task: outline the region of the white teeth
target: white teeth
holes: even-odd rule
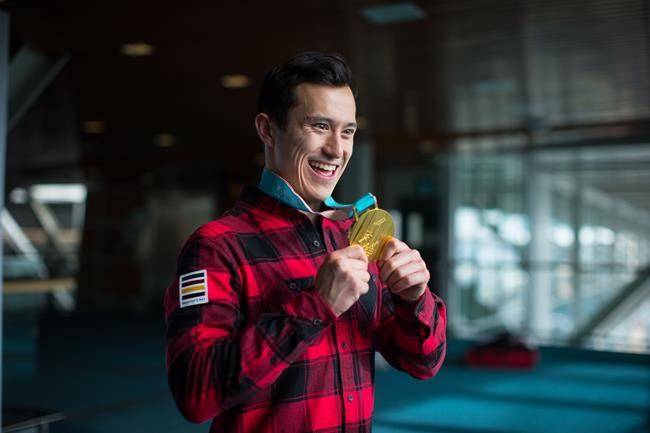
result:
[[[327,171],[333,171],[335,170],[337,166],[335,165],[328,164],[315,161],[310,161],[309,164],[314,167]]]

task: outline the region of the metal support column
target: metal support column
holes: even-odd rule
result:
[[[8,91],[9,53],[9,15],[0,10],[0,192],[0,209],[4,209],[5,169],[5,152],[6,146],[7,124]],[[2,387],[2,356],[3,351],[2,346],[3,324],[2,279],[3,256],[2,249],[2,245],[0,242],[0,390]],[[0,410],[0,427],[2,424],[2,414]],[[0,407],[2,407],[2,398],[0,394]]]
[[[530,265],[529,269],[530,281],[527,310],[528,321],[527,326],[528,334],[537,336],[545,339],[551,337],[552,325],[552,276],[553,270],[540,265],[552,262],[552,253],[549,234],[552,226],[552,192],[551,183],[548,175],[540,172],[532,161],[531,171],[527,174],[529,178],[528,183],[529,209],[531,217],[531,239],[529,255]]]
[[[634,280],[624,285],[621,289],[616,291],[616,295],[593,314],[590,320],[579,326],[568,340],[569,345],[575,346],[579,346],[592,335],[609,331],[624,318],[628,316],[636,308],[650,295],[650,265],[640,270]]]
[[[70,59],[70,55],[66,54],[55,59],[24,46],[15,56],[11,63],[9,71],[11,75],[11,81],[9,91],[9,103],[8,130],[10,131],[14,128],[63,69]]]
[[[69,269],[73,264],[71,261],[71,255],[67,253],[63,238],[61,227],[59,222],[54,212],[47,204],[40,201],[33,197],[31,197],[29,203],[36,217],[43,228],[58,257],[65,263],[65,270]]]

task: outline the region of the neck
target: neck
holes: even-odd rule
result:
[[[309,207],[315,212],[319,212],[320,211],[322,206],[322,202],[308,202]]]
[[[321,217],[321,215],[313,213],[305,212],[302,213],[310,220],[312,224],[316,225],[320,219]]]
[[[302,200],[304,204],[308,206],[312,211],[316,212],[320,211],[322,204],[320,201],[316,202],[308,202],[302,195],[298,193],[293,185],[286,179],[282,176],[275,170],[267,165],[264,170],[271,173],[284,181],[290,188],[294,194]]]

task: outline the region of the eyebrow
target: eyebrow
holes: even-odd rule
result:
[[[330,124],[335,123],[333,119],[323,116],[306,116],[306,120],[310,122],[321,121],[321,122],[325,122]],[[352,127],[357,128],[358,126],[356,122],[351,122],[347,124],[346,123],[346,127]]]

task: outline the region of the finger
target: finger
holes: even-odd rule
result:
[[[405,250],[409,249],[408,245],[398,239],[394,237],[387,241],[382,250],[379,260],[380,264],[391,257],[395,254]]]
[[[394,271],[386,278],[385,283],[390,287],[394,285],[401,279],[413,273],[421,271],[427,268],[423,264],[417,261],[412,261],[403,265],[396,267]]]
[[[386,282],[391,274],[398,268],[407,264],[411,262],[421,262],[424,264],[418,251],[416,250],[409,250],[407,251],[403,251],[393,256],[383,263],[380,268],[380,277],[383,279],[381,280]]]
[[[355,270],[367,271],[368,267],[368,262],[361,259],[353,258],[345,258],[344,261],[344,267]]]
[[[421,286],[425,286],[428,282],[430,276],[429,272],[425,268],[425,270],[409,274],[397,281],[393,286],[389,286],[389,289],[394,293],[399,293],[403,291],[407,290],[413,287]]]
[[[415,301],[419,299],[422,295],[426,289],[426,286],[414,286],[399,292],[399,296],[404,299],[410,301]]]
[[[364,281],[357,281],[357,283],[352,286],[350,286],[350,290],[348,292],[349,296],[352,296],[356,300],[368,292],[369,288],[369,283]]]
[[[411,249],[401,251],[394,255],[386,261],[384,262],[382,267],[388,267],[394,270],[411,262],[420,262],[424,263],[419,252],[416,250],[409,250]]]
[[[340,270],[355,269],[367,269],[368,262],[362,247],[359,246],[354,248],[348,247],[334,252],[329,256],[329,260],[335,263]],[[357,250],[360,249],[361,253]]]
[[[355,271],[351,271],[351,275],[355,280],[365,282],[363,283],[368,283],[370,279],[370,273],[366,270],[353,270]]]
[[[357,299],[366,294],[369,290],[369,284],[367,283],[363,283],[360,287],[359,291],[357,293]]]
[[[354,298],[354,302],[357,302],[360,298],[362,296],[367,292],[367,288],[365,289],[366,290],[362,290],[358,292],[353,295]],[[367,287],[367,284],[366,286]]]
[[[357,244],[353,244],[348,247],[344,248],[338,251],[344,256],[349,258],[362,260],[367,263],[368,259],[363,248]]]

